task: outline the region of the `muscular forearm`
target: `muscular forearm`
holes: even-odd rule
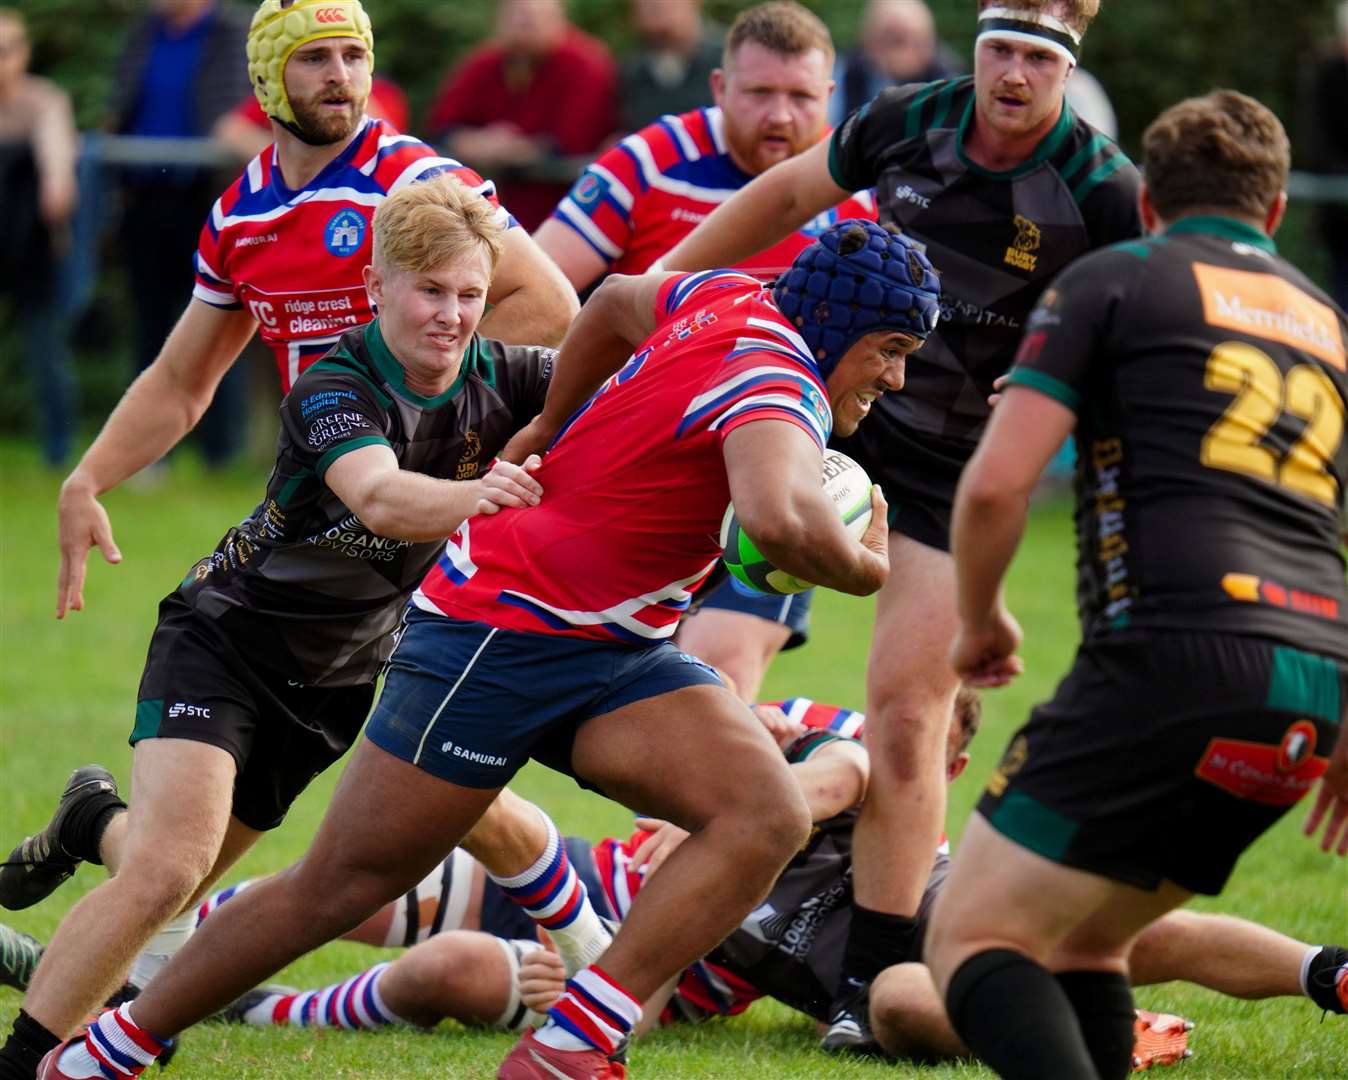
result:
[[[958,612],[962,623],[969,626],[981,626],[987,623],[996,609],[1003,579],[1023,534],[1029,501],[1023,496],[1013,492],[982,492],[961,490],[956,496],[956,506],[952,528],[952,553],[956,563]]]
[[[884,583],[886,564],[851,538],[825,502],[816,507],[784,511],[770,522],[741,523],[763,555],[774,566],[803,581],[849,594],[864,596],[875,592]]]
[[[811,821],[818,822],[828,819],[861,802],[865,794],[868,778],[868,761],[865,749],[859,744],[848,742],[835,742],[827,745],[805,761],[794,764],[790,767],[810,809]]]
[[[179,385],[165,368],[153,366],[141,373],[128,389],[67,481],[67,486],[84,488],[94,495],[103,493],[157,460],[174,447],[199,420],[213,396],[214,384],[204,395]]]
[[[827,145],[822,143],[802,155],[767,170],[719,206],[686,237],[660,260],[665,270],[691,271],[736,265],[788,236],[818,213],[844,199],[848,193],[828,180]]]
[[[410,471],[394,470],[381,475],[377,483],[371,484],[358,504],[351,506],[366,526],[379,535],[392,539],[420,542],[442,539],[456,531],[464,520],[476,512],[481,495],[481,482],[440,480]]]

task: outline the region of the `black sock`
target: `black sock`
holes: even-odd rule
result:
[[[1022,954],[1006,949],[992,949],[968,958],[953,974],[946,996],[946,1006],[953,1027],[973,1053],[1006,1080],[1100,1080],[1071,1004],[1060,984],[1048,970]]]
[[[98,792],[82,800],[62,823],[59,838],[60,844],[67,854],[95,865],[102,865],[99,847],[102,836],[108,825],[117,814],[126,811],[127,804],[118,796],[110,792]]]
[[[0,1052],[0,1080],[33,1080],[42,1058],[63,1040],[50,1032],[21,1009],[12,1026],[12,1032]]]
[[[1323,1009],[1336,1014],[1345,1014],[1345,1009],[1337,994],[1335,977],[1341,968],[1348,963],[1348,949],[1325,945],[1306,968],[1305,983],[1307,994],[1316,1005]]]
[[[918,925],[916,917],[896,915],[875,911],[854,903],[849,933],[844,953],[839,994],[845,996],[849,988],[869,984],[885,968],[912,959],[916,952]]]
[[[1120,974],[1102,971],[1075,971],[1058,973],[1057,980],[1072,1004],[1083,1036],[1102,1080],[1124,1080],[1132,1071],[1135,1011],[1130,987],[1126,977]]]

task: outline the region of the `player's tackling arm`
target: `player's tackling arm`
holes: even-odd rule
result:
[[[58,503],[58,531],[61,556],[56,613],[59,619],[69,610],[82,610],[87,557],[90,547],[98,546],[111,564],[121,561],[106,514],[96,498],[165,454],[197,423],[213,397],[220,380],[253,334],[256,325],[246,310],[218,308],[193,298],[171,332],[155,362],[132,383],[87,452],[62,485]]]
[[[818,214],[843,201],[852,193],[834,183],[829,168],[829,140],[822,141],[804,153],[771,167],[723,203],[659,261],[662,268],[690,271],[735,265],[783,239]]]
[[[860,743],[849,739],[835,739],[820,747],[805,760],[794,763],[789,767],[807,801],[813,823],[824,821],[858,804],[864,799],[869,779],[869,760],[867,752]]]
[[[561,341],[580,308],[576,293],[559,268],[520,227],[506,230],[503,250],[487,298],[492,307],[478,328],[483,335],[511,344],[528,345],[555,345]]]
[[[820,480],[822,469],[819,447],[804,430],[785,420],[765,419],[739,425],[725,437],[723,452],[732,501],[741,526],[766,558],[777,567],[805,581],[855,595],[868,595],[882,586],[888,574],[886,506],[877,486],[872,493],[873,520],[861,543],[851,539],[825,495]]]
[[[1002,581],[1024,531],[1030,496],[1042,472],[1075,425],[1075,414],[1065,406],[1036,390],[1008,386],[971,461],[965,469],[955,495],[950,546],[956,567],[958,612],[961,625],[951,652],[954,668],[972,687],[1002,686],[1024,667],[1014,654],[1021,640],[1020,629],[1002,601]]]
[[[484,477],[468,481],[445,481],[400,468],[394,452],[388,445],[367,445],[340,456],[326,471],[322,480],[363,523],[380,536],[417,542],[442,539],[453,533],[466,518],[476,513],[494,513],[502,507],[522,507],[538,504],[543,488],[529,475],[541,462],[534,456],[522,466],[498,461]]]
[[[606,379],[618,371],[631,355],[634,348],[651,335],[656,325],[655,303],[660,287],[673,275],[656,273],[638,276],[613,275],[606,279],[585,304],[568,332],[557,355],[542,412],[538,417],[513,437],[499,455],[502,460],[521,461],[529,454],[543,451],[567,419],[596,392]]]
[[[575,229],[553,216],[545,221],[534,234],[534,240],[547,256],[551,258],[578,292],[587,288],[604,273],[609,265]]]

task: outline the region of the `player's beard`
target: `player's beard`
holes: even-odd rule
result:
[[[347,139],[356,129],[365,110],[365,98],[350,94],[346,98],[350,109],[340,113],[326,111],[323,107],[326,99],[333,97],[331,91],[317,96],[309,102],[291,102],[296,125],[304,134],[306,141],[313,145],[330,145]]]

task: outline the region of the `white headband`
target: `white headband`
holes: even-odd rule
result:
[[[977,39],[981,41],[985,36],[1031,44],[1046,48],[1062,56],[1072,65],[1076,65],[1082,36],[1065,22],[1046,12],[1007,7],[989,7],[979,13]]]

